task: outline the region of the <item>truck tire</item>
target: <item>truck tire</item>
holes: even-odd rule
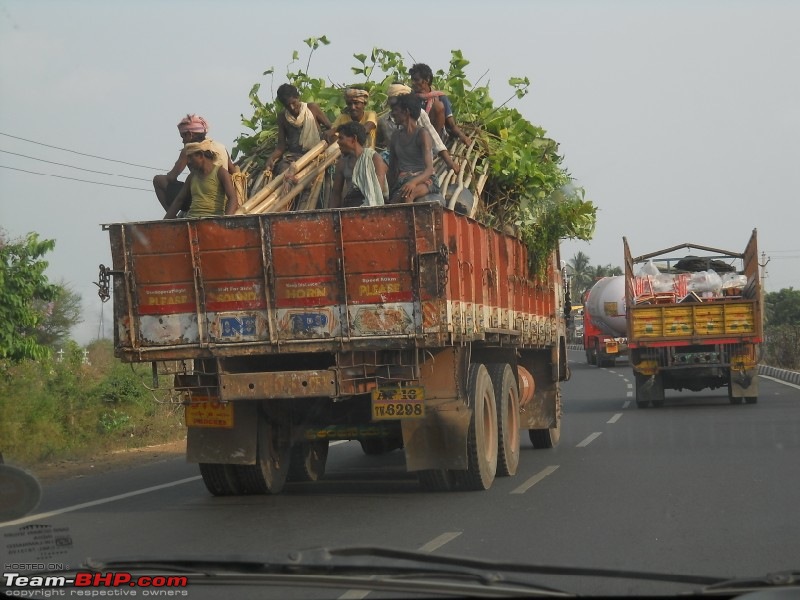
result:
[[[592,348],[587,348],[586,353],[587,365],[597,365],[597,358],[596,349]]]
[[[287,480],[290,482],[311,482],[320,480],[324,475],[329,446],[329,440],[325,439],[311,442],[302,442],[294,445],[292,449]]]
[[[420,486],[424,491],[435,492],[444,492],[452,490],[455,485],[455,479],[452,471],[441,469],[429,469],[416,472]]]
[[[532,444],[535,449],[546,449],[555,448],[558,444],[560,440],[560,420],[557,427],[544,429],[529,429],[529,438]]]
[[[469,402],[472,411],[467,440],[467,453],[468,467],[466,471],[455,471],[456,484],[463,489],[476,491],[490,489],[497,472],[498,444],[497,411],[494,390],[490,376],[485,366],[479,363],[474,363],[469,367],[467,390]]]
[[[745,402],[748,404],[756,404],[758,401],[758,397],[756,396],[753,396],[749,397],[745,397]]]
[[[729,382],[728,387],[728,397],[730,404],[734,405],[738,405],[744,403],[744,398],[738,397],[733,396],[733,390],[732,388],[733,384]]]
[[[258,434],[256,464],[252,465],[236,465],[235,469],[237,480],[243,494],[276,494],[282,491],[288,475],[291,448],[288,423],[261,417],[258,424]]]
[[[207,463],[200,463],[199,468],[204,483],[209,492],[215,496],[220,496],[237,495],[241,493],[234,465]]]
[[[487,368],[493,384],[498,416],[498,455],[497,474],[501,476],[512,476],[517,472],[520,456],[520,416],[519,412],[520,396],[516,379],[511,366],[505,363],[487,364]]]

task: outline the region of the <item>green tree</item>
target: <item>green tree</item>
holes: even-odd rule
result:
[[[80,295],[72,290],[63,280],[57,287],[56,296],[51,301],[36,300],[33,305],[42,315],[42,319],[39,325],[29,333],[36,338],[38,344],[51,347],[64,344],[69,338],[70,330],[82,321],[82,300]]]
[[[605,265],[598,265],[589,269],[592,275],[593,282],[597,280],[604,277],[608,277],[622,275],[624,274],[621,267],[614,267],[610,263]]]
[[[767,293],[764,298],[765,302],[766,325],[765,361],[772,366],[788,369],[800,369],[800,290],[795,290],[791,287],[781,289],[780,291]]]
[[[55,299],[58,293],[58,286],[50,284],[44,272],[49,263],[41,258],[55,247],[55,240],[40,240],[37,233],[30,233],[22,240],[8,240],[4,233],[0,231],[0,359],[21,360],[28,358],[39,359],[46,357],[49,353],[49,348],[41,344],[33,333],[44,320],[42,312],[37,307],[37,302],[49,302]]]
[[[567,269],[572,279],[571,284],[572,297],[576,303],[585,290],[591,287],[594,280],[594,276],[590,263],[590,257],[581,251],[578,251],[568,262]]]
[[[767,322],[771,325],[777,326],[784,325],[796,325],[800,324],[800,290],[795,290],[791,287],[784,288],[777,292],[770,292],[765,295],[765,305],[767,318]]]
[[[604,265],[591,266],[590,261],[590,257],[581,251],[579,251],[568,261],[567,270],[572,278],[571,289],[573,299],[579,299],[585,291],[592,287],[597,280],[603,277],[617,276],[624,274],[620,267],[615,267],[610,264]]]

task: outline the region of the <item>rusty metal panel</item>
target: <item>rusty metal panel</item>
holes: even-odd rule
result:
[[[220,400],[226,400],[268,399],[318,397],[336,397],[337,393],[336,375],[334,370],[308,370],[304,371],[259,372],[251,373],[220,373]]]
[[[527,254],[522,242],[437,206],[424,204],[231,217],[109,226],[117,275],[114,280],[116,336],[123,347],[139,352],[189,346],[191,356],[202,350],[203,356],[336,350],[343,346],[386,348],[391,343],[432,347],[484,339],[489,330],[501,329],[513,336],[512,344],[549,344],[554,337],[540,320],[552,317],[557,305],[557,286],[539,283],[527,273]]]

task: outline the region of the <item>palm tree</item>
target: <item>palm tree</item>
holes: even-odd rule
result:
[[[579,251],[568,261],[567,268],[568,272],[571,278],[571,297],[577,300],[583,292],[591,286],[594,280],[592,267],[590,267],[590,257],[581,251]]]

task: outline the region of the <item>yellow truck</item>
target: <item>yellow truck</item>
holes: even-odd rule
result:
[[[754,229],[743,253],[739,253],[701,245],[686,243],[635,257],[631,254],[627,239],[623,238],[624,249],[627,319],[630,359],[635,376],[637,407],[663,406],[666,389],[698,391],[726,387],[731,404],[756,403],[758,398],[758,381],[757,370],[760,345],[763,339],[763,305],[758,264],[757,233]]]

